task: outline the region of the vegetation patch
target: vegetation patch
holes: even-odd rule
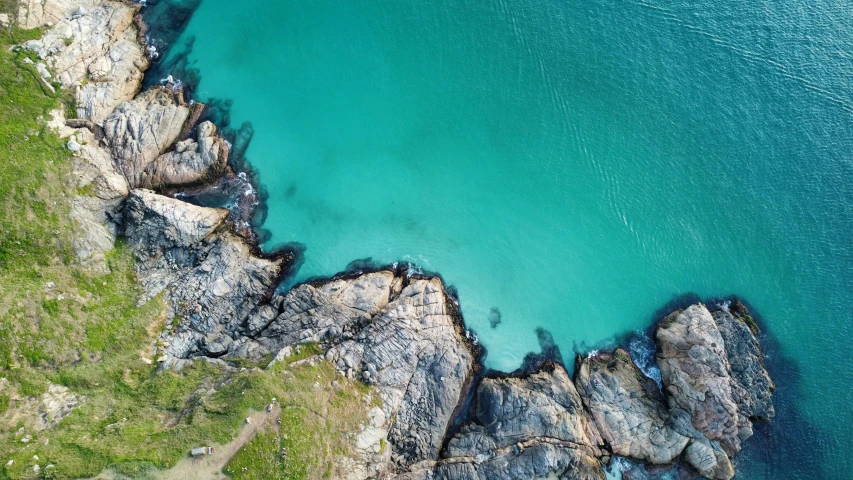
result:
[[[365,421],[371,401],[368,387],[362,383],[337,376],[334,365],[316,356],[307,361],[275,364],[264,376],[269,388],[275,393],[282,410],[277,423],[265,429],[238,451],[223,471],[237,480],[266,479],[290,480],[330,478],[343,474],[335,469],[335,459],[340,456],[350,456],[359,425]]]

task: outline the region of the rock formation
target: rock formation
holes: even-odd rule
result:
[[[256,257],[247,244],[228,229],[226,221],[229,211],[195,206],[146,190],[138,189],[132,191],[124,207],[125,235],[129,245],[136,253],[138,275],[147,299],[163,291],[171,314],[179,323],[170,336],[169,353],[178,358],[184,358],[202,351],[209,356],[214,357],[226,354],[230,344],[221,333],[232,322],[241,322],[262,301],[269,295],[280,273],[281,261]]]
[[[203,122],[197,128],[197,140],[189,139],[175,143],[173,150],[160,156],[146,167],[142,172],[139,187],[160,190],[177,187],[198,185],[217,178],[225,172],[227,159],[229,150],[227,142],[215,135],[216,127],[210,122]]]
[[[680,312],[675,312],[663,320],[656,331],[658,348],[657,359],[675,427],[678,432],[693,439],[688,448],[687,460],[705,476],[711,478],[730,478],[735,472],[728,456],[740,450],[739,427],[741,420],[732,392],[732,385],[724,342],[710,313],[704,305],[696,304]]]
[[[758,327],[743,305],[736,301],[729,309],[721,309],[713,312],[713,318],[718,327],[725,344],[732,382],[733,395],[741,417],[756,420],[771,420],[775,415],[775,410],[771,401],[771,396],[775,386],[763,365],[762,354],[758,340]]]
[[[654,464],[669,464],[679,457],[689,439],[673,430],[663,396],[654,382],[643,374],[633,363],[628,353],[618,348],[613,354],[600,353],[584,358],[577,368],[576,379],[580,395],[614,454]]]
[[[38,54],[52,71],[63,88],[74,88],[78,117],[101,123],[120,104],[132,98],[141,88],[144,72],[150,63],[137,39],[138,31],[133,22],[137,9],[123,2],[111,1],[98,2],[94,0],[68,2],[28,0],[19,15],[25,19],[21,23],[31,28],[50,22],[55,23],[42,39],[29,41],[24,46]]]
[[[75,184],[94,193],[72,198],[72,215],[82,228],[76,251],[82,261],[105,270],[104,254],[112,247],[116,235],[123,234],[136,257],[138,278],[147,298],[162,294],[172,321],[161,335],[162,368],[176,367],[197,357],[226,361],[249,360],[263,365],[286,356],[300,344],[314,343],[343,376],[364,380],[378,399],[365,426],[353,439],[359,459],[346,459],[348,478],[449,479],[603,479],[603,468],[614,454],[653,464],[686,463],[708,479],[730,479],[734,473],[731,458],[752,433],[752,421],[773,418],[773,384],[762,363],[755,324],[740,303],[711,313],[702,303],[674,313],[662,321],[655,334],[663,392],[636,367],[626,352],[601,353],[579,360],[574,384],[564,366],[546,360],[538,371],[512,376],[490,374],[478,381],[479,349],[463,326],[457,305],[439,278],[415,276],[391,269],[299,285],[284,294],[274,294],[287,259],[265,257],[235,232],[227,210],[195,206],[162,193],[204,184],[223,174],[230,149],[209,122],[194,126],[196,116],[179,94],[162,87],[138,93],[148,62],[133,19],[137,8],[127,3],[103,0],[28,0],[19,12],[19,23],[29,27],[53,23],[43,38],[24,45],[42,58],[40,74],[75,90],[79,118],[57,126],[75,157]],[[49,423],[68,413],[78,399],[69,392],[55,392],[70,404],[45,417]],[[195,127],[195,139],[185,139]]]
[[[436,478],[459,479],[492,479],[545,478],[552,474],[568,479],[604,479],[600,460],[604,454],[604,445],[597,427],[583,406],[579,395],[566,370],[559,364],[546,362],[538,372],[519,378],[485,378],[478,387],[472,408],[472,417],[450,441],[441,461],[433,468]]]
[[[132,188],[145,185],[143,179],[157,179],[152,164],[173,145],[183,130],[190,113],[189,108],[181,103],[172,92],[165,89],[156,88],[144,92],[134,99],[120,105],[104,122],[105,136],[111,152],[118,168],[124,175]],[[184,165],[174,165],[175,171],[182,169]]]

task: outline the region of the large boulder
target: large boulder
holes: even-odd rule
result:
[[[144,92],[131,101],[122,104],[104,121],[104,131],[111,153],[119,171],[123,173],[132,189],[143,185],[146,171],[179,137],[183,130],[191,110],[181,103],[175,94],[165,89],[155,88]]]
[[[654,464],[669,464],[679,456],[687,444],[689,439],[675,431],[672,427],[663,397],[654,381],[644,375],[634,363],[626,351],[618,349],[613,353],[597,353],[583,359],[577,367],[576,384],[584,403],[589,410],[602,436],[606,440],[614,454]]]
[[[197,126],[197,140],[188,139],[175,144],[174,149],[160,156],[145,168],[141,175],[139,187],[160,190],[170,188],[192,186],[202,184],[215,179],[222,175],[226,169],[229,147],[225,140],[216,136],[216,128],[211,122],[207,121]]]
[[[724,341],[731,374],[734,399],[743,418],[766,421],[771,419],[776,415],[771,399],[775,386],[763,364],[763,356],[758,339],[758,327],[744,306],[739,302],[735,302],[731,307],[718,310],[712,313]]]
[[[488,378],[482,380],[475,395],[472,417],[449,442],[442,461],[433,468],[437,478],[504,479],[533,479],[559,475],[561,479],[604,479],[599,458],[604,454],[604,443],[594,422],[584,408],[580,397],[566,370],[560,364],[545,362],[539,371],[522,377]]]
[[[729,457],[740,450],[742,422],[737,405],[734,400],[730,368],[723,338],[711,314],[703,304],[695,304],[682,311],[674,312],[661,322],[656,332],[658,351],[656,355],[675,428],[679,433],[694,439],[689,446],[687,459],[704,475],[710,478],[730,478],[734,473]],[[702,459],[702,465],[693,464],[692,459]],[[708,467],[713,457],[714,463],[713,468]],[[705,472],[715,472],[712,477]],[[701,452],[692,455],[690,451]]]

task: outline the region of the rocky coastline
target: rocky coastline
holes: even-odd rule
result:
[[[95,194],[74,196],[71,215],[82,231],[74,249],[81,262],[98,271],[107,268],[105,257],[120,236],[135,253],[137,276],[147,298],[161,295],[173,320],[159,336],[157,360],[163,369],[179,369],[193,361],[251,364],[262,367],[288,357],[299,345],[315,344],[342,376],[368,383],[379,401],[354,439],[357,456],[341,458],[349,478],[448,479],[604,479],[604,468],[619,456],[652,467],[676,468],[683,475],[727,480],[736,474],[732,460],[753,433],[752,422],[772,420],[775,413],[770,397],[775,387],[763,364],[756,323],[738,301],[711,310],[700,302],[672,312],[657,325],[654,336],[661,385],[643,374],[627,351],[598,352],[575,359],[574,379],[561,363],[545,359],[531,371],[514,375],[482,372],[482,350],[464,324],[457,303],[439,277],[415,275],[400,267],[345,274],[323,281],[298,285],[283,294],[275,290],[296,261],[291,252],[263,255],[243,219],[234,219],[229,211],[184,202],[179,195],[236,175],[227,162],[232,146],[218,135],[214,123],[199,120],[204,105],[189,102],[168,86],[143,89],[144,75],[152,60],[140,33],[139,4],[108,0],[26,0],[20,8],[18,24],[25,28],[48,26],[43,37],[22,45],[38,55],[45,76],[74,91],[77,112],[57,113],[51,121],[75,156],[74,183]]]

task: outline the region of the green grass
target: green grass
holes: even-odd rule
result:
[[[158,372],[141,357],[153,358],[155,337],[170,319],[163,317],[163,303],[158,297],[140,306],[132,252],[120,242],[107,256],[108,274],[97,274],[80,267],[72,250],[76,227],[69,219],[69,196],[93,193],[71,186],[72,159],[63,142],[42,125],[48,111],[61,104],[69,105],[68,92],[51,93],[41,85],[33,68],[22,61],[30,54],[9,51],[10,44],[41,36],[39,31],[0,32],[0,182],[0,376],[11,384],[0,396],[0,479],[33,478],[32,464],[39,463],[45,478],[77,478],[94,476],[108,468],[129,478],[149,478],[154,470],[173,466],[194,446],[227,443],[239,433],[246,415],[265,406],[276,396],[284,408],[281,427],[273,436],[277,454],[282,446],[292,453],[288,460],[268,467],[286,478],[318,478],[333,471],[331,458],[348,450],[347,433],[355,431],[366,414],[365,385],[343,380],[337,392],[330,388],[336,372],[330,363],[293,365],[297,361],[319,353],[317,346],[303,345],[297,354],[267,371],[229,369],[198,361],[179,372]],[[57,426],[36,432],[32,414],[23,415],[26,405],[35,406],[50,383],[62,385],[86,399]],[[250,455],[261,455],[271,441],[266,433],[237,455],[235,466]],[[17,433],[22,426],[33,439],[25,444]]]
[[[336,474],[334,460],[335,456],[352,454],[353,433],[359,431],[359,425],[365,420],[368,408],[367,400],[368,388],[360,382],[337,378],[338,387],[331,387],[336,378],[334,366],[327,361],[316,361],[314,365],[304,363],[293,365],[300,360],[291,357],[286,363],[277,364],[262,375],[267,391],[278,399],[282,409],[278,426],[269,426],[248,443],[232,458],[223,471],[236,480],[272,479],[287,480],[330,478]],[[313,350],[315,346],[304,346],[299,350]]]

